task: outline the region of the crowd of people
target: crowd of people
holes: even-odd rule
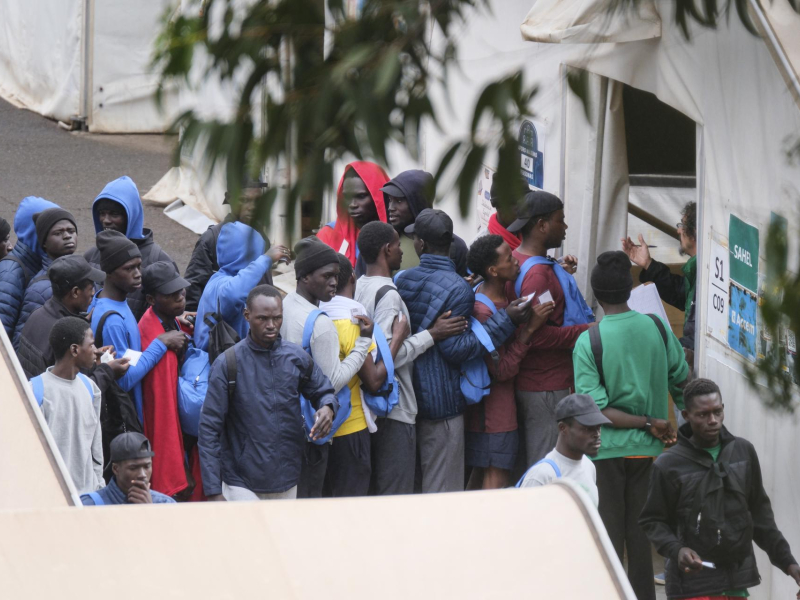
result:
[[[596,507],[638,599],[655,599],[651,544],[665,557],[667,594],[669,598],[743,597],[759,581],[752,541],[800,585],[800,568],[776,525],[753,445],[725,429],[722,394],[714,382],[692,377],[696,263],[695,205],[686,205],[679,228],[682,250],[691,256],[681,276],[651,258],[645,241],[622,240],[622,249],[603,252],[591,268],[591,289],[604,315],[599,324],[572,277],[580,265],[573,255],[551,258],[567,237],[563,202],[555,195],[520,184],[516,198],[499,198],[493,185],[491,200],[497,211],[470,245],[454,234],[451,217],[433,207],[434,179],[429,173],[413,169],[390,179],[379,165],[357,161],[346,166],[337,191],[337,219],[291,249],[270,243],[264,232],[251,226],[264,184],[249,181],[229,217],[200,236],[184,276],[144,224],[138,189],[128,176],[109,183],[93,201],[94,245],[82,256],[76,254],[79,231],[71,213],[42,198],[25,197],[13,218],[14,244],[9,223],[0,219],[0,317],[74,485],[84,505],[260,500],[424,493],[541,486],[563,477],[578,485]],[[653,281],[662,297],[687,314],[681,340],[660,317],[631,311],[632,263],[641,267],[640,281]],[[286,295],[272,285],[272,269],[280,262],[293,264],[297,289]],[[670,421],[669,396],[676,406],[677,430]]]

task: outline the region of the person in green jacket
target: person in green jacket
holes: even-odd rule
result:
[[[682,389],[689,371],[680,342],[662,320],[664,334],[651,317],[632,310],[627,305],[632,287],[631,264],[623,251],[611,251],[600,254],[591,275],[592,290],[606,315],[597,327],[601,341],[602,375],[595,360],[589,331],[582,333],[576,343],[573,355],[575,392],[592,396],[603,414],[613,424],[602,427],[602,446],[594,459],[599,493],[599,512],[620,560],[627,549],[629,581],[639,600],[655,600],[650,544],[638,524],[638,518],[646,500],[653,459],[661,453],[666,443],[674,443],[678,437],[668,420],[668,393],[682,407]]]

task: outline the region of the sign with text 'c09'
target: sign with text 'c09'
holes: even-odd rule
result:
[[[758,288],[759,232],[757,228],[739,219],[735,215],[731,215],[729,222],[730,279],[752,292],[756,292]]]

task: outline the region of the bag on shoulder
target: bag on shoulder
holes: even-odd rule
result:
[[[553,469],[555,473],[557,479],[561,479],[562,475],[561,471],[557,464],[554,460],[547,458],[543,458],[527,469],[523,475],[515,485],[514,488],[521,488],[523,482],[527,476],[530,471],[537,466],[544,463],[550,465]]]
[[[603,365],[603,347],[600,333],[599,326],[594,326],[588,330],[589,332],[590,345],[596,368],[598,373],[601,386],[605,387],[605,383]],[[669,342],[667,332],[664,324],[658,316],[649,313],[645,315],[651,318],[658,329],[663,341],[666,351],[668,351],[668,346]]]
[[[180,368],[178,383],[178,409],[181,428],[184,433],[197,437],[198,433],[200,416],[208,388],[208,381],[210,369],[209,354],[191,344],[187,351],[183,362]]]
[[[21,259],[17,256],[12,254],[8,254],[0,260],[0,262],[5,261],[9,261],[17,263],[21,267],[23,271],[24,277],[25,282],[23,288],[25,288],[29,285],[30,279],[35,275],[28,268]]]
[[[380,389],[374,395],[362,389],[364,401],[371,411],[378,417],[387,417],[399,401],[398,384],[395,377],[394,364],[389,345],[383,332],[376,322],[374,326],[374,340],[377,346],[377,358],[376,363],[383,361],[385,365],[387,373],[386,379]]]
[[[460,382],[460,388],[467,404],[470,405],[479,403],[484,397],[490,393],[491,379],[483,354],[481,356],[465,362],[462,366]],[[496,364],[499,360],[499,355],[490,337],[481,323],[475,317],[470,317],[470,328],[492,358]]]
[[[315,416],[316,410],[310,401],[300,394],[301,412],[305,434],[308,440],[317,445],[322,445],[329,442],[339,428],[347,419],[351,412],[351,391],[347,383],[336,393],[339,405],[330,431],[326,437],[315,440],[310,440],[310,434],[315,422]],[[303,349],[313,358],[310,345],[314,326],[317,318],[325,312],[317,309],[308,314],[304,327],[302,345]]]
[[[44,386],[41,374],[29,380],[31,385],[34,397],[36,400],[39,407],[42,407],[44,396]],[[81,373],[77,373],[77,378],[84,384],[89,394],[89,401],[92,402],[94,398],[94,393],[90,379]]]
[[[752,551],[753,531],[753,522],[745,493],[734,476],[730,473],[729,461],[736,443],[735,439],[723,448],[718,459],[697,485],[691,509],[685,518],[680,536],[684,545],[695,551],[705,560],[721,565],[736,565],[748,557]],[[670,450],[695,461],[691,452],[678,445]]]
[[[209,364],[213,364],[217,357],[240,341],[240,337],[234,328],[227,323],[222,316],[219,307],[219,302],[217,302],[217,311],[213,313],[208,313],[202,318],[208,329],[208,347],[207,352],[209,360]]]

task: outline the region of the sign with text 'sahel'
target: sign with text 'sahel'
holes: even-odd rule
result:
[[[758,286],[759,232],[757,228],[739,219],[736,215],[731,215],[729,222],[730,279],[736,282],[745,288],[753,292],[757,292]]]

